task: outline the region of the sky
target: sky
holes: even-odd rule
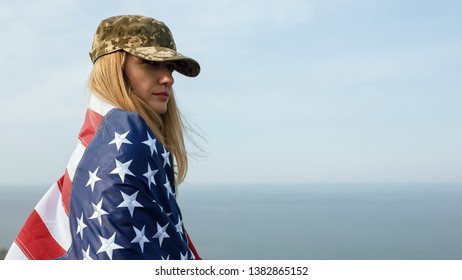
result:
[[[16,184],[53,184],[63,173],[76,142],[90,94],[86,87],[92,65],[88,55],[96,28],[102,19],[119,14],[141,14],[164,21],[172,31],[179,51],[199,61],[203,72],[195,79],[175,74],[175,90],[181,111],[200,135],[191,138],[200,148],[190,145],[190,169],[185,183],[220,184],[391,183],[462,183],[462,173],[462,2],[433,0],[349,0],[271,0],[127,1],[52,0],[30,1],[2,0],[0,4],[0,25],[2,29],[0,91],[0,186]]]

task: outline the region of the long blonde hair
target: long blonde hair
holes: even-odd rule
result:
[[[124,78],[124,66],[126,54],[123,50],[102,56],[95,61],[89,80],[89,88],[92,92],[113,105],[124,110],[138,113],[146,122],[156,137],[166,148],[173,156],[175,169],[175,186],[177,187],[185,178],[188,168],[188,162],[183,133],[184,126],[179,109],[175,100],[175,96],[172,91],[167,107],[166,113],[161,115],[156,112],[133,92]]]

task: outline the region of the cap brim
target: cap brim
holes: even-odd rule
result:
[[[137,57],[151,61],[169,61],[173,62],[174,70],[186,76],[195,77],[199,75],[200,71],[200,66],[198,62],[193,59],[183,55],[173,50],[168,48],[158,47],[141,47],[137,48],[124,48],[123,50]]]

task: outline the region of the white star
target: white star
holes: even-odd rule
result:
[[[139,243],[140,247],[141,247],[141,251],[144,252],[144,243],[147,242],[149,243],[150,241],[146,238],[145,233],[145,227],[144,225],[140,232],[137,228],[133,226],[133,228],[135,232],[136,236],[131,242],[132,243]]]
[[[191,257],[190,258],[191,260],[195,260],[196,259],[195,256],[191,250],[192,249],[189,249],[189,253]]]
[[[89,173],[89,179],[86,186],[87,188],[90,184],[92,192],[93,192],[94,188],[96,182],[102,180],[96,175],[99,169],[99,167],[93,172],[88,171]]]
[[[139,191],[135,192],[134,194],[130,196],[126,194],[121,191],[121,194],[124,200],[121,204],[116,207],[127,207],[132,217],[133,217],[134,208],[137,207],[143,207],[137,200],[136,202],[136,198]]]
[[[116,158],[115,162],[116,164],[116,168],[109,173],[112,174],[118,174],[122,181],[123,184],[125,177],[125,175],[130,175],[135,176],[129,169],[130,163],[131,165],[132,160],[131,160],[124,163],[119,162]]]
[[[188,260],[187,255],[188,257],[188,253],[187,250],[184,256],[180,251],[181,260]]]
[[[156,139],[151,138],[150,134],[149,133],[148,131],[147,134],[148,140],[147,140],[141,143],[148,145],[150,148],[151,155],[153,155],[154,150],[155,151],[157,155],[156,140]]]
[[[170,154],[166,149],[164,146],[164,151],[166,152],[162,153],[162,157],[164,158],[164,162],[163,167],[165,167],[167,165],[171,166],[170,161]]]
[[[172,189],[169,181],[167,175],[166,177],[166,183],[164,185],[165,189],[166,187],[167,193],[168,198],[170,194],[174,195],[172,191]]]
[[[115,239],[116,233],[115,231],[114,234],[108,239],[106,239],[101,236],[99,236],[101,244],[102,244],[100,248],[97,252],[97,253],[101,253],[103,252],[107,253],[107,254],[112,261],[113,250],[122,249],[124,249],[125,248],[115,243]]]
[[[115,135],[114,139],[107,145],[113,144],[117,144],[116,145],[118,152],[122,144],[133,144],[127,139],[126,138],[127,136],[130,131],[127,131],[127,132],[123,134],[119,134],[116,132],[115,131]]]
[[[166,229],[168,226],[168,222],[165,226],[161,227],[158,222],[157,225],[157,233],[152,237],[154,238],[158,238],[159,240],[159,244],[161,248],[163,240],[165,238],[169,238],[171,237],[167,234]]]
[[[161,212],[165,212],[164,211],[163,207],[154,200],[153,199],[153,203],[157,204],[159,207],[161,211]]]
[[[178,222],[175,226],[177,230],[178,234],[179,232],[180,234],[181,239],[183,239],[183,223],[180,216],[178,214]]]
[[[102,205],[103,199],[101,199],[99,203],[96,205],[92,203],[92,205],[94,212],[90,218],[88,219],[97,219],[101,227],[102,224],[102,220],[101,217],[104,215],[109,214],[104,210],[102,209]]]
[[[148,182],[149,189],[150,187],[151,189],[151,184],[155,184],[153,185],[156,186],[154,177],[158,171],[159,170],[151,170],[149,163],[148,162],[147,172],[144,174],[142,175],[145,176],[147,178]]]
[[[169,255],[167,255],[167,258],[165,258],[162,256],[161,255],[162,260],[169,260]]]
[[[83,260],[93,260],[90,255],[90,245],[88,245],[87,251],[84,251],[82,248]]]
[[[81,233],[80,234],[81,239],[83,239],[83,229],[87,227],[87,226],[83,221],[83,212],[82,212],[80,220],[78,217],[77,220],[77,230],[76,234],[77,234]]]

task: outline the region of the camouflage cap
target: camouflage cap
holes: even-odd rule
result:
[[[136,15],[123,15],[112,17],[102,20],[96,31],[93,41],[92,48],[90,56],[93,63],[101,56],[121,50],[125,51],[135,56],[151,61],[171,61],[175,70],[184,75],[194,77],[198,75],[200,71],[200,66],[198,62],[177,52],[172,33],[166,25],[162,22],[148,17]]]

